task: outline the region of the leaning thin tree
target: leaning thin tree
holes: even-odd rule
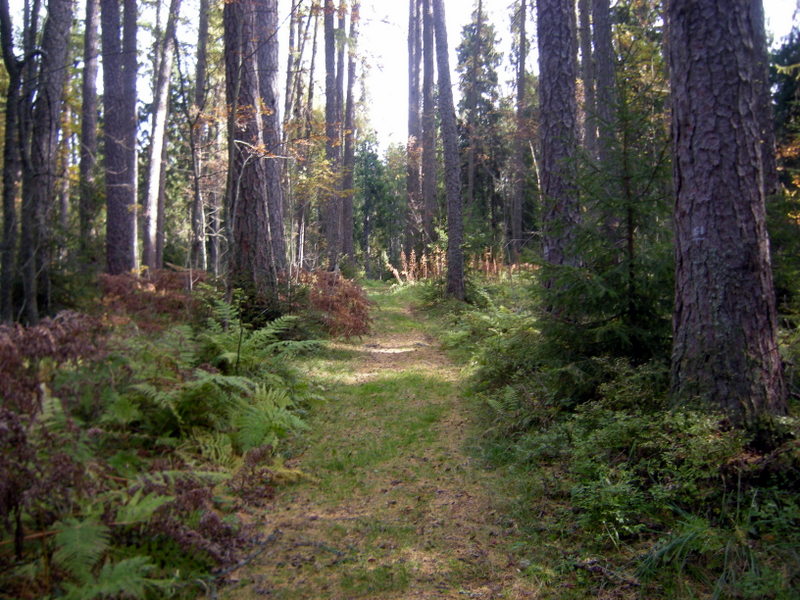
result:
[[[723,4],[715,0],[671,0],[667,8],[670,73],[673,101],[673,115],[676,258],[674,333],[672,360],[672,392],[676,401],[720,408],[741,424],[751,424],[765,414],[783,414],[787,411],[785,387],[777,343],[777,316],[765,219],[764,152],[760,127],[765,106],[759,41],[763,41],[758,16],[762,9],[760,0],[732,0]]]

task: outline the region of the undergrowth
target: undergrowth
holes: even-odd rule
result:
[[[422,298],[444,323],[440,335],[446,348],[471,364],[471,388],[481,432],[476,444],[487,463],[504,474],[510,490],[507,510],[530,541],[516,549],[529,577],[539,580],[552,598],[742,598],[787,599],[800,596],[800,422],[789,417],[767,422],[751,433],[737,429],[722,415],[672,406],[669,397],[669,324],[659,298],[637,298],[639,311],[633,314],[585,269],[569,269],[555,274],[551,291],[545,293],[528,278],[482,286],[473,305],[440,304],[436,287],[422,288]],[[790,366],[800,355],[795,330],[787,330],[784,349]],[[790,387],[797,391],[794,370],[789,370]]]
[[[0,336],[0,598],[32,598],[195,598],[218,585],[226,567],[237,563],[259,541],[253,525],[241,516],[270,498],[276,483],[303,476],[282,466],[280,448],[284,439],[306,429],[305,417],[316,395],[292,365],[293,357],[319,348],[319,342],[302,339],[307,327],[298,316],[283,316],[255,329],[242,320],[242,312],[209,285],[187,294],[185,273],[142,281],[127,276],[103,278],[104,298],[94,316],[65,312],[34,327],[1,326]],[[330,329],[350,335],[369,326],[369,318],[338,309],[349,320],[361,320],[360,330],[350,323]],[[307,294],[331,294],[332,283],[316,293],[311,282]],[[343,293],[355,296],[354,285]]]

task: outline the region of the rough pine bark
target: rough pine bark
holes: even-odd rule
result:
[[[166,142],[166,129],[169,107],[169,94],[175,46],[175,33],[180,10],[181,0],[170,0],[166,27],[162,38],[157,44],[156,72],[153,99],[149,156],[144,211],[143,264],[150,269],[161,268],[157,250],[159,233],[159,199],[162,193],[161,176],[163,166],[162,159]]]
[[[354,89],[356,78],[356,66],[358,31],[358,26],[360,18],[360,2],[355,0],[351,8],[351,20],[349,40],[347,89],[344,122],[343,190],[342,211],[342,252],[344,259],[351,262],[355,259],[354,242],[354,218],[353,211],[355,152],[355,108]]]
[[[229,147],[229,169],[226,201],[231,244],[228,274],[231,287],[241,287],[258,295],[267,294],[274,286],[276,275],[271,259],[272,249],[269,236],[269,220],[264,193],[267,178],[263,153],[262,119],[257,65],[258,41],[255,6],[251,0],[234,0],[225,4],[223,10],[223,22],[225,41],[226,92],[229,109],[228,123]]]
[[[537,0],[540,80],[539,84],[540,106],[541,182],[543,198],[542,217],[543,259],[554,265],[577,265],[579,261],[574,248],[579,212],[578,195],[576,183],[575,153],[577,144],[576,61],[575,53],[574,4],[571,0]]]
[[[444,150],[445,180],[447,203],[447,227],[448,235],[446,292],[448,296],[461,300],[465,299],[464,264],[462,244],[463,234],[460,160],[458,149],[458,137],[449,63],[449,53],[443,0],[433,0],[434,20],[436,43],[439,92],[439,109]]]
[[[273,267],[276,272],[282,272],[286,267],[286,249],[283,226],[284,200],[282,181],[284,155],[280,123],[278,80],[279,74],[278,11],[278,0],[257,0],[256,25],[258,33],[258,76],[260,97],[259,102],[262,113],[262,136],[265,176],[264,189],[268,218],[268,235],[266,239],[270,241]]]
[[[435,104],[434,93],[434,57],[435,53],[434,40],[434,27],[431,0],[422,0],[423,26],[423,40],[422,47],[423,51],[422,120],[422,201],[423,209],[422,228],[424,236],[424,244],[429,245],[435,241],[434,219],[437,209],[436,188],[437,184]]]
[[[16,202],[21,174],[21,159],[19,151],[19,113],[18,109],[21,89],[22,63],[14,54],[13,29],[9,9],[8,0],[0,0],[0,41],[5,69],[8,76],[8,84],[6,97],[3,163],[3,231],[0,265],[0,322],[8,322],[14,319],[14,301],[12,292],[15,276],[15,252],[18,234],[18,225]]]
[[[47,291],[49,284],[49,247],[50,225],[48,217],[55,201],[57,175],[58,139],[61,122],[61,108],[68,69],[69,46],[73,6],[72,0],[50,0],[47,5],[48,14],[42,34],[41,58],[36,89],[36,99],[34,104],[29,159],[23,166],[22,226],[20,244],[20,267],[22,278],[26,318],[29,324],[37,324],[39,317],[39,304],[43,301],[45,310],[48,304]]]
[[[136,127],[137,123],[136,106],[136,25],[137,13],[135,0],[101,0],[101,36],[103,57],[104,161],[107,213],[106,238],[107,269],[112,275],[132,271],[136,265],[136,189]],[[124,14],[124,24],[120,27],[120,9],[122,5]]]
[[[765,216],[764,165],[761,118],[759,43],[761,22],[753,18],[753,6],[761,0],[732,0],[723,4],[714,0],[670,0],[667,9],[670,74],[673,110],[676,267],[674,327],[671,380],[674,401],[708,406],[725,411],[739,424],[751,424],[764,414],[784,414],[788,408],[777,342],[777,320]]]
[[[97,135],[98,116],[97,79],[99,67],[99,41],[100,5],[99,0],[86,0],[85,26],[83,56],[81,124],[79,172],[80,187],[79,214],[79,243],[82,257],[87,260],[97,208],[97,197],[96,180],[98,141]]]

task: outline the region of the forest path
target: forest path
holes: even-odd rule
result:
[[[358,343],[335,343],[322,356],[307,360],[303,365],[311,379],[322,385],[327,401],[314,408],[301,453],[286,464],[310,475],[310,480],[282,487],[264,509],[264,534],[271,540],[263,555],[232,575],[237,582],[222,595],[231,600],[263,598],[284,599],[510,599],[538,597],[532,583],[522,578],[509,550],[514,540],[514,529],[493,506],[489,491],[493,475],[481,468],[464,450],[470,424],[469,411],[459,397],[460,373],[426,332],[425,318],[413,313],[404,294],[393,294],[386,287],[373,289],[371,296],[377,303],[374,332]]]

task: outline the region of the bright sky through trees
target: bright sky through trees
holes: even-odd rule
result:
[[[407,134],[407,42],[408,4],[406,0],[368,0],[362,3],[362,20],[361,51],[365,53],[371,69],[368,81],[370,100],[369,104],[372,126],[377,130],[380,142],[384,147],[390,143],[405,143]],[[447,26],[451,49],[451,69],[456,65],[455,48],[460,41],[462,27],[469,22],[474,6],[473,0],[446,0]],[[772,32],[776,41],[790,32],[796,0],[764,0],[768,30]],[[512,0],[484,0],[484,5],[496,29],[506,64],[510,47],[509,20],[509,8]],[[508,84],[514,75],[507,69],[501,73],[501,83]],[[529,69],[535,63],[536,55],[532,52],[529,58]]]

